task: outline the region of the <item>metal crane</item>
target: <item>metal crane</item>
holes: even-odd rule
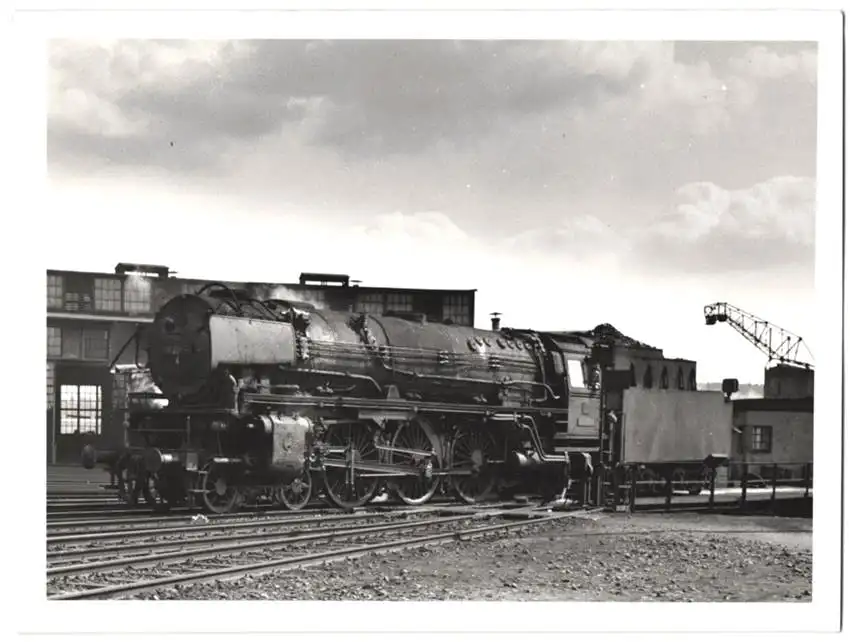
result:
[[[801,337],[741,309],[724,302],[719,302],[704,306],[704,312],[706,325],[713,325],[719,322],[726,322],[769,357],[769,362],[774,361],[784,364],[799,366],[808,370],[813,369],[813,355]],[[803,355],[798,354],[802,347],[804,351]],[[810,357],[808,361],[802,359],[806,356]]]

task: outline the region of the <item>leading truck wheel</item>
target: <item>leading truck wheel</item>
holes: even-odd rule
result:
[[[337,424],[331,426],[325,436],[325,443],[334,450],[328,453],[323,457],[324,473],[324,483],[327,499],[335,506],[347,510],[363,506],[376,496],[380,481],[380,477],[365,473],[358,469],[358,463],[379,463],[379,452],[375,445],[374,433],[370,426],[361,423]]]
[[[472,504],[482,501],[491,493],[497,478],[491,462],[498,459],[500,455],[496,441],[491,432],[475,427],[461,427],[452,440],[450,452],[450,484],[455,495],[464,502]]]
[[[199,477],[201,496],[203,504],[210,512],[220,514],[232,512],[238,500],[238,488],[227,480],[223,470],[213,465],[207,468]]]
[[[300,510],[308,504],[311,498],[313,483],[311,471],[307,471],[291,483],[278,486],[275,490],[274,497],[277,502],[289,510],[294,511]]]

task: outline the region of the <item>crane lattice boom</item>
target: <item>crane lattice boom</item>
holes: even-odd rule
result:
[[[741,334],[768,356],[769,360],[785,364],[797,365],[808,369],[812,369],[814,360],[810,351],[802,338],[784,329],[739,308],[724,302],[709,304],[704,307],[705,320],[707,325],[713,325],[718,322],[727,322]],[[805,361],[799,357],[809,355],[810,361]],[[799,354],[802,347],[804,354]]]

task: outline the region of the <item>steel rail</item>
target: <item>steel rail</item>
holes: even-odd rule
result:
[[[338,509],[317,509],[304,517],[302,512],[278,511],[274,515],[286,515],[286,517],[267,517],[250,513],[218,515],[216,521],[221,523],[167,527],[148,527],[140,529],[124,529],[100,531],[93,530],[48,536],[45,544],[62,544],[130,538],[239,529],[248,528],[284,526],[291,524],[304,524],[334,521],[345,521],[383,515],[402,515],[426,512],[455,511],[466,507],[454,507],[444,504],[432,504],[421,506],[385,506],[377,505],[354,508],[354,513],[343,513]],[[484,503],[475,507],[479,510],[498,509],[519,506],[517,502]],[[243,519],[255,517],[255,520]],[[229,517],[232,521],[224,522]],[[186,516],[177,518],[184,520]],[[108,526],[111,522],[103,522]]]
[[[47,596],[51,600],[73,600],[122,595],[173,585],[242,576],[249,573],[265,573],[279,570],[301,568],[330,562],[356,558],[371,553],[380,552],[385,553],[420,547],[426,545],[444,543],[455,541],[468,541],[492,532],[517,530],[533,525],[584,516],[602,509],[589,510],[591,511],[570,512],[533,518],[526,521],[455,530],[447,533],[441,533],[372,544],[367,544],[334,551],[318,552],[287,559],[267,561],[218,569],[213,569],[176,576],[162,577],[120,586],[104,587],[69,593]]]
[[[180,553],[189,553],[189,547],[208,547],[212,544],[231,542],[245,542],[266,539],[273,542],[282,537],[297,537],[298,533],[324,534],[332,537],[337,534],[357,533],[358,529],[367,529],[372,527],[364,525],[346,527],[328,526],[324,523],[318,528],[298,528],[282,529],[276,532],[258,532],[220,535],[205,537],[124,544],[106,547],[53,551],[47,552],[47,563],[62,561],[73,561],[113,554],[118,554],[136,551],[163,551],[154,555],[164,554],[170,549],[181,549]],[[427,519],[426,522],[418,521],[397,523],[386,526],[417,528],[422,524],[428,525]],[[388,519],[383,515],[370,514],[355,517],[361,520]],[[443,511],[422,510],[409,514],[443,513]],[[474,519],[474,514],[458,515],[456,519]],[[91,562],[95,564],[110,562],[113,560],[105,560],[101,562]]]
[[[89,558],[102,555],[141,550],[146,551],[196,545],[207,545],[213,542],[239,541],[272,537],[306,531],[301,525],[319,524],[320,529],[309,529],[310,532],[329,532],[333,527],[321,528],[321,526],[342,522],[387,519],[399,514],[406,516],[420,514],[442,513],[444,510],[423,508],[406,513],[383,514],[379,513],[334,516],[326,520],[308,519],[275,524],[272,528],[267,528],[266,524],[261,523],[243,524],[230,530],[251,530],[255,532],[216,535],[199,537],[138,542],[101,547],[68,549],[47,551],[47,561]],[[198,529],[186,528],[185,534],[190,535]],[[97,537],[93,536],[91,541],[96,541]]]
[[[155,524],[163,524],[175,522],[185,522],[190,518],[186,515],[165,515],[157,517],[151,517],[146,514],[138,517],[128,517],[116,519],[102,518],[97,518],[81,520],[64,520],[47,521],[47,527],[48,531],[79,529],[92,529],[100,527],[106,527],[126,525]],[[242,511],[233,513],[204,515],[208,520],[217,522],[228,519],[262,518],[270,514],[282,514],[303,515],[307,516],[324,513],[331,513],[340,510],[327,507],[323,508],[310,508],[293,511],[280,507],[276,509],[271,508],[265,511]],[[369,508],[379,509],[381,505],[377,505]]]
[[[82,520],[73,520],[72,517],[55,520],[48,514],[47,527],[48,533],[66,530],[116,526],[150,524],[156,525],[170,523],[185,522],[189,517],[186,513],[154,516],[148,511],[133,511],[134,517],[126,517],[114,519],[108,516]],[[265,519],[281,515],[289,515],[293,517],[317,515],[332,515],[341,513],[342,509],[325,505],[293,511],[281,506],[270,505],[251,510],[222,514],[204,514],[209,521],[214,522],[252,518]],[[427,507],[445,509],[458,503],[442,497],[433,499],[424,506],[411,506],[398,501],[371,503],[351,509],[357,513],[373,512],[378,513],[395,512]],[[502,506],[510,502],[484,502],[477,505],[484,508]],[[77,532],[73,531],[65,534],[82,534],[88,531]]]
[[[396,531],[404,531],[464,521],[498,517],[514,512],[528,512],[530,508],[526,506],[521,508],[472,512],[455,516],[373,526],[361,526],[308,532],[302,535],[290,535],[282,537],[268,537],[268,533],[256,534],[257,537],[266,537],[266,539],[249,543],[231,544],[207,547],[200,550],[180,551],[173,551],[137,557],[125,557],[115,560],[107,560],[60,567],[47,568],[47,577],[61,577],[96,571],[111,570],[129,567],[138,568],[157,565],[165,561],[196,560],[214,558],[223,553],[240,553],[260,549],[274,549],[300,543],[351,537]],[[91,550],[95,555],[98,550]]]

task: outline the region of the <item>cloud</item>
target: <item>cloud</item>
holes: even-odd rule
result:
[[[709,182],[689,183],[676,191],[677,204],[666,213],[657,217],[638,238],[635,249],[646,264],[657,268],[675,265],[695,271],[713,271],[758,270],[793,263],[802,264],[810,269],[813,264],[815,211],[815,181],[811,178],[782,176],[739,190],[728,190]]]
[[[344,263],[335,254],[347,245],[440,270],[448,280],[487,256],[545,263],[548,267],[580,264],[666,273],[773,269],[784,261],[811,266],[814,179],[815,170],[816,86],[811,82],[817,50],[806,43],[726,43],[499,41],[56,41],[51,44],[47,158],[52,175],[109,177],[115,185],[132,191],[141,175],[184,190],[189,184],[242,212],[262,213],[264,236],[291,239],[325,263]],[[298,217],[326,217],[324,232],[302,224]]]
[[[471,242],[470,237],[445,214],[440,212],[426,212],[407,214],[396,212],[396,213],[375,215],[372,225],[357,228],[358,232],[374,242],[380,244],[386,243],[390,245],[413,243],[431,244],[436,243],[453,245]]]
[[[627,247],[615,228],[605,223],[595,216],[587,214],[578,214],[571,216],[566,216],[551,226],[539,228],[528,228],[505,240],[504,246],[506,251],[527,255],[546,255],[550,257],[563,259],[568,257],[572,260],[585,260],[592,259],[594,263],[616,263],[618,258]]]
[[[619,118],[624,108],[634,117],[652,117],[685,107],[706,132],[724,119],[725,99],[720,93],[721,82],[706,64],[690,65],[676,62],[672,43],[641,42],[484,41],[287,41],[180,42],[154,41],[54,42],[50,51],[51,72],[48,141],[51,158],[67,159],[72,153],[112,164],[165,166],[185,170],[196,164],[216,169],[228,160],[229,145],[240,144],[243,155],[263,137],[289,137],[304,145],[323,146],[354,157],[384,154],[418,154],[442,144],[460,148],[474,147],[488,136],[510,137],[515,123],[539,115],[558,113],[559,128],[577,129],[610,105]]]
[[[730,68],[741,76],[775,80],[789,78],[815,83],[817,78],[817,53],[815,47],[791,53],[781,53],[771,50],[764,46],[751,47],[743,56],[733,58],[729,64]]]

